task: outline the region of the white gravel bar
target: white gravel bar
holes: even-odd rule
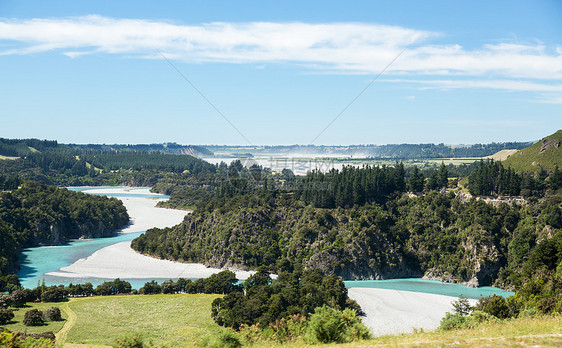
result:
[[[348,288],[349,297],[357,301],[367,316],[362,318],[364,324],[369,327],[375,336],[392,335],[414,332],[416,330],[432,331],[438,328],[441,320],[447,312],[454,312],[451,302],[459,299],[448,296],[400,290],[368,288]],[[475,304],[477,300],[470,300],[471,304]]]
[[[140,254],[130,248],[131,241],[127,241],[108,246],[97,251],[90,256],[79,260],[54,272],[46,273],[50,276],[77,278],[87,278],[91,277],[104,278],[142,279],[147,278],[204,278],[221,271],[221,269],[213,268],[208,268],[202,264],[184,263],[158,259]],[[171,227],[180,223],[188,212],[179,210],[160,208],[156,207],[157,202],[165,199],[158,198],[133,197],[117,197],[124,203],[132,222],[120,232],[125,233],[141,232],[154,227],[162,228]],[[87,190],[88,193],[105,194],[151,194],[148,188],[101,188]],[[255,272],[235,271],[239,280],[243,280]]]

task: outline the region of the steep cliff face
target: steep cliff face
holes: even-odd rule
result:
[[[50,224],[42,223],[38,223],[33,226],[31,237],[28,241],[28,246],[60,245],[72,239],[97,238],[113,236],[116,229],[115,225],[105,223],[101,221],[94,221],[80,222],[73,220],[68,220],[63,223],[59,222]],[[119,225],[124,226],[128,221],[124,221]]]
[[[493,244],[491,240],[476,240],[471,236],[461,243],[463,252],[462,262],[465,270],[462,274],[453,274],[444,267],[433,267],[425,271],[423,275],[423,279],[434,280],[451,283],[459,283],[468,287],[473,287],[488,286],[492,285],[501,267],[505,265],[505,259],[501,254],[497,247]]]

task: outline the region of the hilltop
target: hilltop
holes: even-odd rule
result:
[[[562,167],[562,130],[558,130],[557,132],[542,139],[534,144],[515,153],[502,162],[506,167],[510,167],[517,171],[535,171],[541,167],[548,171],[554,170],[555,165]]]

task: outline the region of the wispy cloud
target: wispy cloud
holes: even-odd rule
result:
[[[478,80],[456,79],[438,80],[416,79],[387,79],[383,81],[389,82],[405,84],[411,84],[422,90],[433,89],[449,90],[456,89],[493,89],[514,92],[522,91],[525,92],[535,92],[539,93],[538,99],[534,100],[541,103],[562,104],[562,83],[552,83],[552,81],[539,82],[510,80]]]
[[[562,47],[547,47],[540,42],[528,43],[509,42],[484,45],[477,49],[470,50],[457,43],[436,44],[436,40],[444,40],[440,33],[395,26],[360,23],[328,23],[324,24],[255,22],[247,23],[210,23],[198,25],[182,25],[168,22],[137,19],[118,19],[92,15],[80,17],[56,19],[0,19],[0,55],[33,54],[50,51],[56,51],[75,59],[85,54],[100,53],[121,55],[129,57],[160,59],[156,49],[170,59],[192,62],[218,62],[268,64],[282,62],[295,63],[313,70],[340,73],[377,73],[406,46],[406,51],[387,73],[396,76],[407,76],[430,88],[486,88],[560,93],[562,88],[556,82],[562,81]],[[430,81],[425,80],[427,76],[446,78]],[[485,77],[494,81],[480,80]]]
[[[496,89],[510,91],[556,92],[562,92],[562,84],[551,83],[551,81],[549,81],[542,83],[527,81],[509,80],[475,80],[457,79],[437,80],[415,79],[386,79],[385,82],[406,83],[420,85],[419,89],[450,89],[473,88],[481,88]]]

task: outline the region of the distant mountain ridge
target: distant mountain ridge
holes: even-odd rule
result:
[[[553,171],[555,166],[562,167],[562,130],[558,130],[557,132],[542,139],[534,144],[519,151],[513,154],[503,161],[504,166],[509,167],[517,171],[535,171],[542,167],[544,169],[548,171]]]

